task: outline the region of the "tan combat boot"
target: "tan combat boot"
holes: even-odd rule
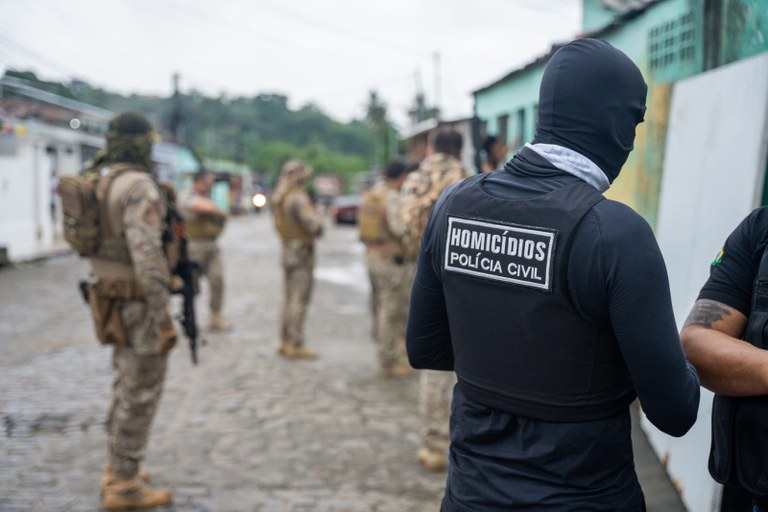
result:
[[[418,461],[426,468],[432,471],[441,471],[445,469],[447,464],[444,455],[427,447],[420,448],[416,455]]]
[[[278,350],[278,353],[282,356],[291,359],[317,359],[318,355],[315,351],[302,346],[296,346],[283,343]]]
[[[109,462],[105,463],[100,485],[102,496],[107,485],[113,481],[113,475],[111,465]],[[148,484],[150,480],[150,476],[147,471],[143,469],[139,469],[137,476],[139,479]]]
[[[113,480],[105,486],[103,494],[103,507],[108,510],[119,509],[148,508],[167,505],[173,502],[172,494],[170,490],[153,489],[138,478],[128,480]]]
[[[211,316],[210,330],[215,331],[228,331],[232,329],[231,323],[224,318],[221,314],[215,313]]]

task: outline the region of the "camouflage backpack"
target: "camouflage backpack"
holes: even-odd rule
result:
[[[99,172],[88,172],[83,174],[63,176],[60,180],[59,189],[59,194],[61,198],[63,217],[63,232],[65,240],[77,251],[79,255],[85,257],[94,255],[98,250],[100,242],[100,228],[99,224],[100,212],[98,201],[96,197],[96,186],[100,177]]]
[[[65,176],[60,179],[59,192],[62,203],[62,217],[64,238],[81,257],[104,256],[109,256],[120,259],[125,259],[125,247],[114,247],[113,235],[108,226],[103,226],[101,219],[106,217],[105,207],[101,203],[100,198],[106,198],[110,187],[117,176],[131,169],[127,168],[115,171],[111,171],[106,167],[100,171],[89,169],[79,174]]]
[[[360,203],[358,215],[359,239],[364,243],[377,243],[382,242],[386,239],[387,233],[385,204],[386,194],[386,190],[375,186],[363,193]]]

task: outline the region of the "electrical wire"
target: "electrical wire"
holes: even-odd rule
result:
[[[0,33],[0,45],[1,45],[21,55],[57,72],[69,76],[76,76],[77,72],[72,69],[62,65],[56,61],[46,56],[36,52],[17,43]]]

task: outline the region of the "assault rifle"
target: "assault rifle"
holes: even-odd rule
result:
[[[198,359],[197,355],[198,335],[194,301],[199,289],[198,283],[200,272],[200,266],[189,259],[187,247],[187,240],[185,236],[182,219],[173,202],[169,200],[166,222],[168,231],[162,236],[167,253],[178,252],[174,255],[177,262],[172,271],[172,282],[171,289],[172,293],[181,295],[183,299],[183,309],[176,317],[181,324],[188,340],[193,364],[197,365]]]
[[[199,265],[189,260],[186,254],[186,241],[184,238],[181,243],[182,247],[182,257],[179,262],[174,271],[174,275],[180,277],[183,283],[179,289],[174,289],[174,293],[180,294],[183,298],[183,305],[181,313],[177,314],[177,319],[181,323],[186,337],[188,338],[192,362],[196,365],[198,361],[197,352],[197,345],[198,331],[197,327],[194,302],[197,291],[196,285],[199,273]]]

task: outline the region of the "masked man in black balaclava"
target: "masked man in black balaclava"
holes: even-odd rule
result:
[[[412,292],[407,339],[409,360],[414,367],[457,372],[452,409],[450,459],[442,511],[563,510],[644,511],[644,498],[634,470],[629,405],[638,397],[650,422],[673,437],[685,434],[695,421],[700,400],[697,372],[684,359],[673,314],[665,266],[650,226],[631,208],[601,196],[619,173],[633,147],[636,126],[643,120],[647,87],[638,68],[623,53],[602,40],[587,39],[571,42],[552,55],[541,81],[537,133],[500,171],[474,176],[446,190],[437,203],[425,233]]]

